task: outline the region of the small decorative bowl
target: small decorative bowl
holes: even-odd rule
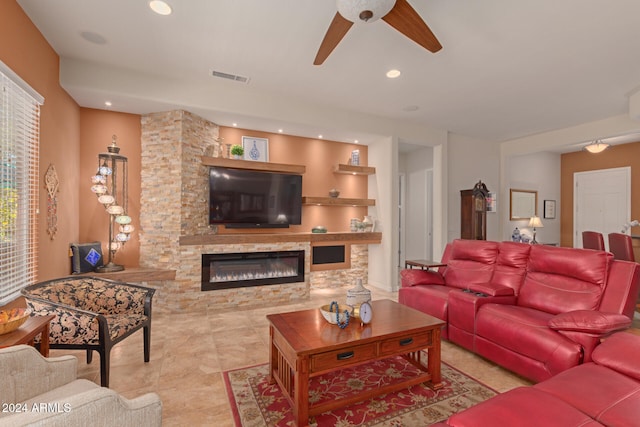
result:
[[[330,312],[330,304],[321,306],[320,310],[326,321],[332,324],[337,324],[336,317],[336,311]],[[352,317],[354,313],[354,308],[343,303],[339,303],[338,308],[340,323],[346,322],[345,310],[348,311],[350,316]],[[335,305],[334,308],[335,311]]]
[[[0,310],[0,335],[6,334],[12,332],[20,327],[28,319],[31,314],[31,308],[14,308],[9,310]]]

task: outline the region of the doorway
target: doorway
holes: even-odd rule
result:
[[[608,247],[607,234],[621,231],[623,226],[630,218],[631,182],[631,167],[622,167],[584,172],[578,172],[574,174],[574,205],[573,209],[574,217],[574,247],[582,248],[582,231],[596,231],[602,233],[605,237],[605,246]]]

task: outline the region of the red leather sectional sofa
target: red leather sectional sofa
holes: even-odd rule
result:
[[[640,353],[640,337],[627,332],[618,332],[607,338],[593,352],[591,361],[567,370],[547,380],[530,387],[520,387],[494,397],[471,408],[453,415],[445,422],[436,424],[431,427],[483,427],[506,426],[531,427],[587,427],[596,426],[625,427],[638,426],[640,422],[640,363],[637,358]]]
[[[468,240],[455,240],[447,246],[442,261],[448,265],[435,271],[413,269],[401,271],[402,286],[399,292],[399,302],[444,320],[446,324],[443,337],[533,381],[542,381],[580,364],[591,361],[593,351],[602,338],[630,326],[640,285],[640,264],[615,260],[609,252],[518,243]]]

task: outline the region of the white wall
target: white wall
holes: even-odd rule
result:
[[[475,184],[480,180],[484,183],[491,192],[499,192],[500,147],[498,143],[479,140],[450,133],[448,143],[448,194],[447,198],[448,208],[448,224],[447,237],[449,242],[460,237],[460,211],[461,207],[460,190],[472,189]],[[500,217],[498,212],[487,212],[487,240],[500,240],[501,236],[500,225]],[[498,211],[500,211],[500,205],[506,202],[499,196],[497,200]],[[438,203],[436,198],[433,203]]]
[[[432,210],[432,183],[433,161],[433,150],[430,146],[408,152],[401,155],[401,162],[404,166],[406,195],[405,196],[405,223],[404,227],[405,235],[405,259],[432,259],[432,242],[431,235],[433,219]]]
[[[531,231],[528,227],[528,221],[524,220],[514,221],[509,220],[509,189],[533,190],[538,192],[537,212],[543,223],[543,228],[538,228],[536,240],[541,243],[560,243],[560,209],[561,157],[559,153],[543,152],[526,155],[515,155],[508,158],[505,164],[505,191],[501,198],[504,200],[500,213],[505,219],[500,240],[510,240],[513,231],[516,226],[521,230],[525,229]],[[556,219],[543,219],[543,200],[556,200]]]
[[[396,138],[383,138],[368,146],[368,164],[376,166],[376,175],[369,176],[368,189],[368,197],[376,200],[376,206],[368,208],[368,213],[376,219],[376,229],[382,232],[382,244],[369,245],[369,269],[368,273],[369,284],[381,289],[391,291],[397,289],[397,270],[395,261],[398,250],[397,226],[398,216],[397,210],[398,202],[398,143]]]

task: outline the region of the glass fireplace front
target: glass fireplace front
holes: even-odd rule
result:
[[[215,254],[202,254],[202,278],[201,291],[275,284],[304,282],[304,250],[301,251],[283,251]]]

